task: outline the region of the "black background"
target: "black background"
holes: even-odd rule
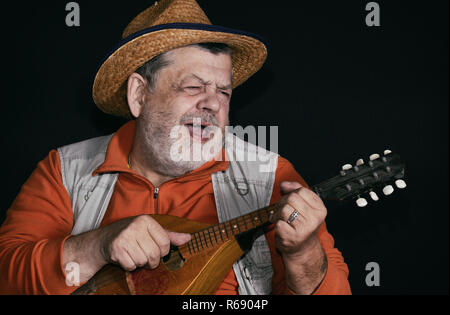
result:
[[[362,209],[349,204],[342,205],[328,204],[327,226],[350,269],[349,279],[354,294],[448,294],[448,1],[377,1],[381,9],[381,27],[367,27],[365,23],[365,5],[370,1],[213,1],[201,0],[200,4],[214,24],[250,31],[263,36],[270,43],[268,60],[261,70],[246,83],[234,91],[230,115],[232,125],[279,126],[279,153],[290,160],[309,184],[314,184],[336,174],[342,165],[389,149],[401,155],[406,164],[406,180],[408,187]],[[126,121],[102,113],[93,103],[91,93],[92,81],[100,61],[120,38],[122,31],[131,19],[154,1],[119,1],[78,1],[81,8],[81,27],[66,27],[66,1],[35,1],[28,3],[19,2],[2,9],[3,92],[1,137],[3,176],[0,204],[0,222],[23,184],[36,166],[51,150],[62,145],[113,132]],[[381,283],[380,287],[368,287],[365,282],[367,263],[374,261],[381,266]]]

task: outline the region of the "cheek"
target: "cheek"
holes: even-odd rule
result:
[[[217,115],[218,122],[221,127],[228,126],[229,124],[229,104],[222,106],[218,114]]]
[[[173,93],[160,93],[153,98],[151,104],[153,113],[154,112],[164,113],[171,120],[178,120],[182,115],[188,108],[187,103],[178,97]]]

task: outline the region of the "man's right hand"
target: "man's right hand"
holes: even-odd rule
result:
[[[151,269],[158,267],[161,259],[169,253],[171,244],[178,246],[188,242],[191,238],[190,234],[184,233],[179,233],[166,230],[155,220],[150,215],[142,215],[118,221],[103,228],[101,235],[100,250],[106,262],[118,264],[127,271],[131,271],[139,267],[147,267]]]
[[[155,220],[149,215],[141,215],[120,220],[109,225],[92,231],[69,237],[65,242],[63,247],[62,260],[63,269],[70,262],[75,262],[79,264],[80,268],[80,282],[82,283],[88,280],[99,270],[105,265],[109,263],[117,264],[127,271],[131,271],[139,267],[145,267],[153,269],[159,265],[161,258],[168,254],[170,250],[170,243],[178,246],[188,242],[191,238],[190,234],[184,233],[179,233],[166,230]]]

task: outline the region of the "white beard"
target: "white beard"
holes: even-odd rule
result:
[[[223,130],[217,126],[217,120],[210,115],[200,114],[187,114],[182,116],[179,120],[175,117],[167,112],[157,112],[145,111],[142,116],[138,118],[136,126],[136,144],[140,145],[139,151],[144,154],[143,162],[147,165],[154,171],[162,175],[172,177],[178,177],[188,173],[198,168],[215,157],[221,157],[219,153],[223,146],[224,136]],[[204,137],[214,134],[212,138],[204,143],[194,140],[190,135],[189,130],[182,122],[192,120],[196,121],[200,120],[212,124],[203,131]],[[201,132],[200,126],[194,126],[194,130]]]

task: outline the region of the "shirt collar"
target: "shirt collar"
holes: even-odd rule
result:
[[[103,173],[110,172],[124,172],[133,173],[135,172],[128,167],[128,157],[133,145],[136,126],[136,122],[132,120],[123,125],[112,137],[108,145],[105,157],[105,161],[93,172],[93,176]],[[204,164],[200,167],[184,175],[177,178],[178,181],[187,181],[191,180],[220,171],[224,171],[228,168],[229,162],[227,161],[224,148],[222,148],[222,160],[218,161],[212,160]]]

